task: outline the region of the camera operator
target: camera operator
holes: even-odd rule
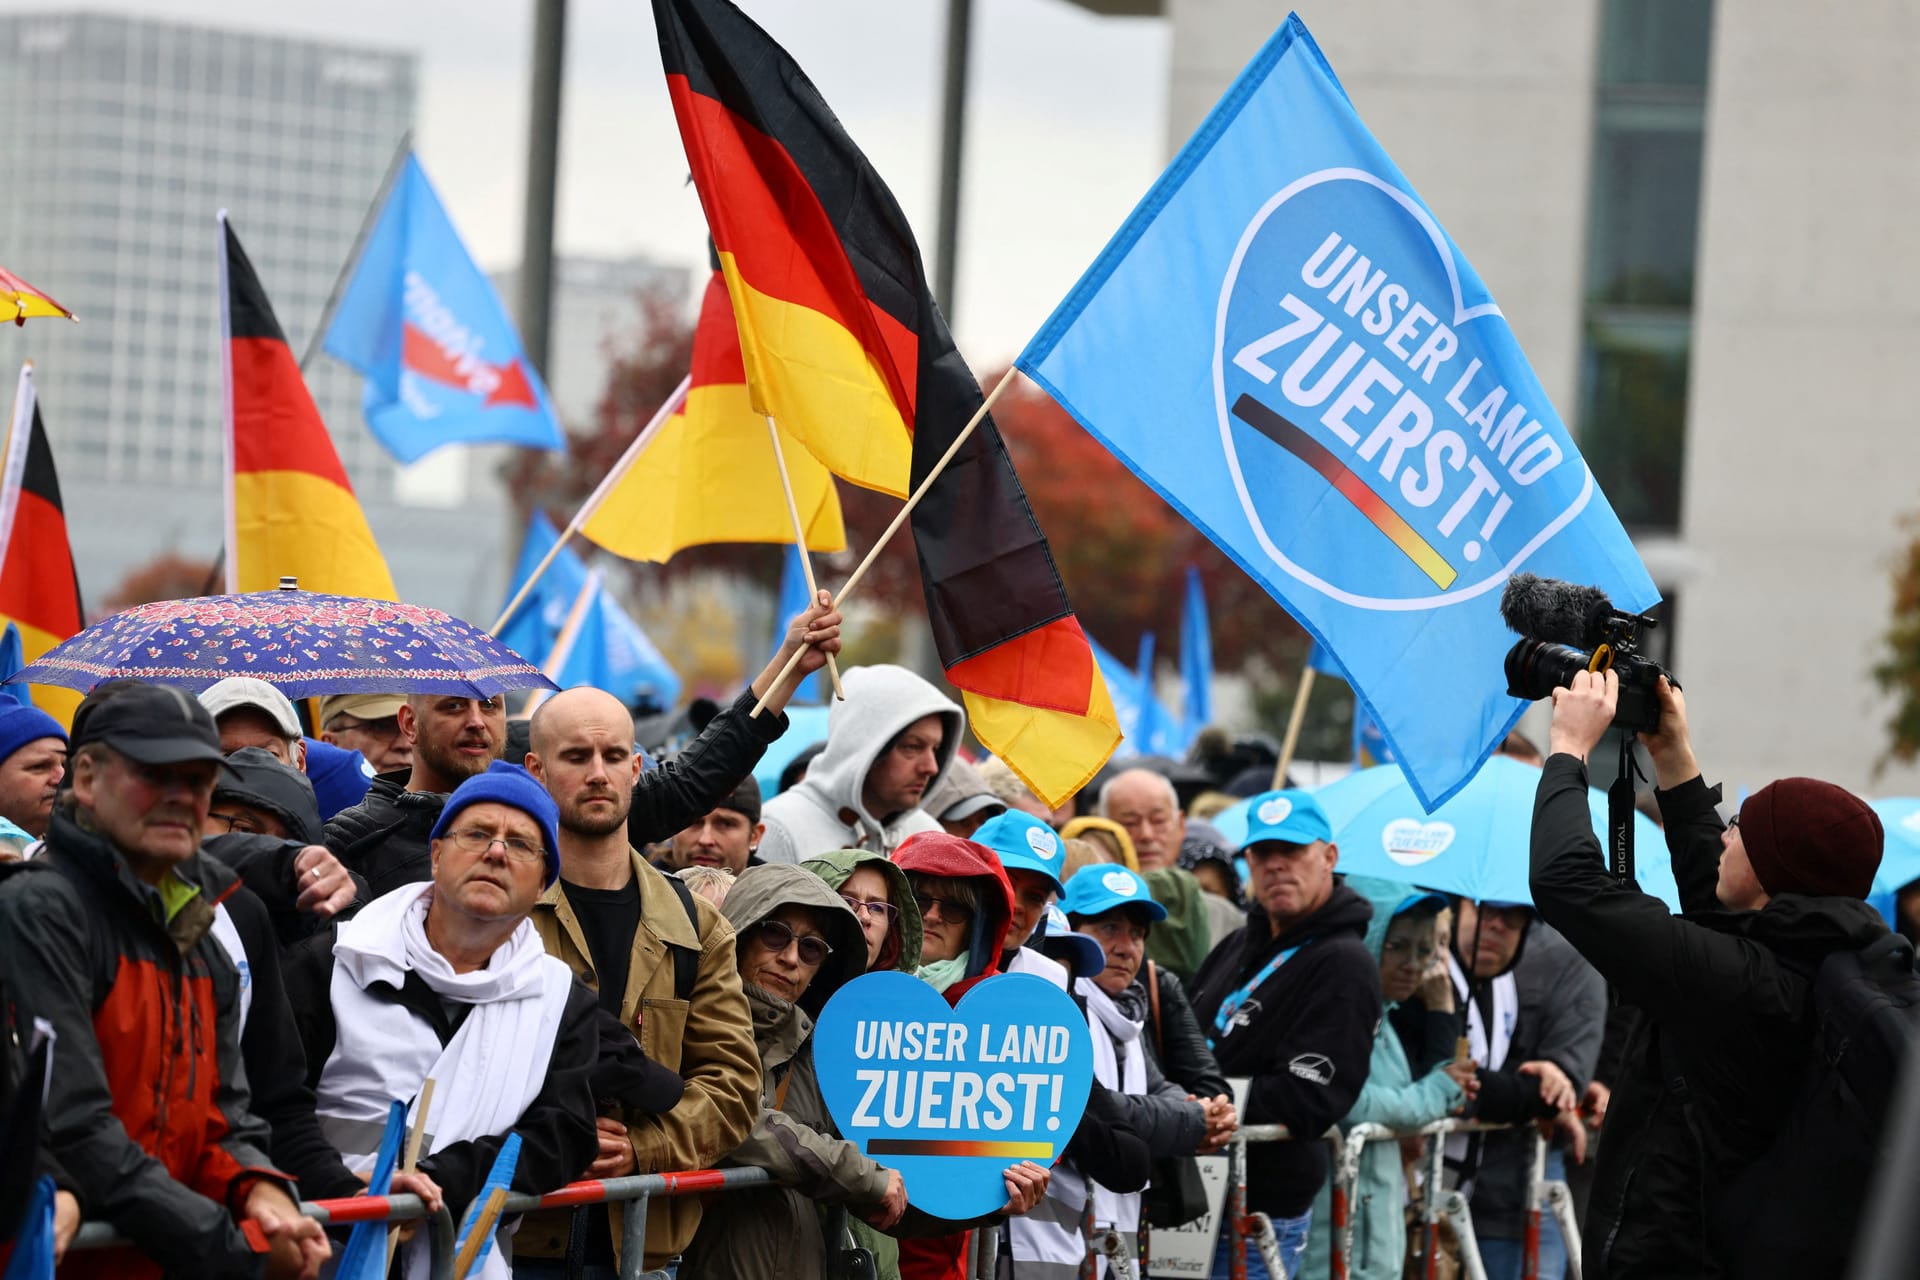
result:
[[[1883,848],[1881,824],[1865,803],[1835,785],[1801,777],[1778,780],[1748,797],[1735,820],[1724,827],[1715,811],[1720,788],[1705,784],[1689,743],[1684,699],[1663,675],[1655,683],[1659,728],[1639,736],[1655,763],[1659,803],[1685,918],[1671,916],[1660,901],[1609,875],[1593,832],[1585,760],[1613,722],[1619,686],[1615,672],[1582,672],[1554,692],[1549,754],[1537,795],[1532,837],[1531,884],[1537,908],[1643,1016],[1624,1051],[1607,1115],[1585,1230],[1584,1274],[1601,1278],[1732,1274],[1731,1256],[1752,1258],[1808,1232],[1829,1207],[1809,1202],[1790,1213],[1728,1229],[1741,1197],[1720,1195],[1735,1175],[1767,1154],[1806,1077],[1815,1030],[1812,979],[1827,954],[1862,948],[1887,933],[1865,902]],[[1835,1260],[1806,1274],[1840,1274],[1845,1266]]]

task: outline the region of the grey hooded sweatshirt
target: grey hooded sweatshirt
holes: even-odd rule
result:
[[[945,729],[939,754],[940,771],[928,786],[931,791],[947,773],[965,729],[964,711],[931,684],[902,666],[876,664],[847,671],[842,679],[848,697],[831,707],[826,748],[813,761],[803,782],[766,803],[762,813],[767,829],[757,853],[768,864],[795,863],[826,851],[857,848],[887,854],[913,833],[940,829],[934,818],[918,807],[893,815],[869,814],[861,798],[866,778],[882,751],[907,727],[927,715],[941,716]]]

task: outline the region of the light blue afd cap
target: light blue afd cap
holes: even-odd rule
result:
[[[1303,845],[1319,841],[1331,841],[1333,837],[1330,823],[1324,811],[1312,795],[1302,790],[1283,790],[1263,793],[1250,798],[1246,812],[1247,830],[1239,848],[1243,851],[1256,843],[1274,841]]]
[[[1125,867],[1115,864],[1097,864],[1081,868],[1070,880],[1062,906],[1069,915],[1097,916],[1118,907],[1134,906],[1143,909],[1151,921],[1165,920],[1168,913],[1165,907],[1153,900],[1147,883],[1141,876]]]
[[[1044,876],[1050,881],[1056,895],[1066,893],[1060,875],[1064,854],[1063,842],[1052,828],[1034,816],[1019,810],[1010,809],[984,822],[969,838],[993,850],[1005,870],[1025,870]]]

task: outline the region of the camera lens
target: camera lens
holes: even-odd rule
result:
[[[1524,638],[1510,650],[1505,662],[1509,695],[1529,701],[1550,697],[1554,688],[1570,686],[1574,674],[1587,669],[1592,655],[1570,646]]]

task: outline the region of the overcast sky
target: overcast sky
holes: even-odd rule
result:
[[[1031,335],[1157,174],[1164,160],[1167,34],[1162,20],[1102,18],[1063,0],[975,0],[956,331],[976,369],[1010,357]],[[115,0],[86,5],[0,0],[0,11],[105,10],[411,50],[422,60],[416,146],[474,254],[490,269],[511,265],[519,255],[533,4],[528,0]],[[571,0],[569,18],[558,222],[559,251],[603,255],[641,254],[692,265],[705,263],[704,227],[666,95],[646,0]],[[944,0],[743,0],[743,7],[798,59],[888,183],[912,220],[929,260],[932,254],[945,17]]]

